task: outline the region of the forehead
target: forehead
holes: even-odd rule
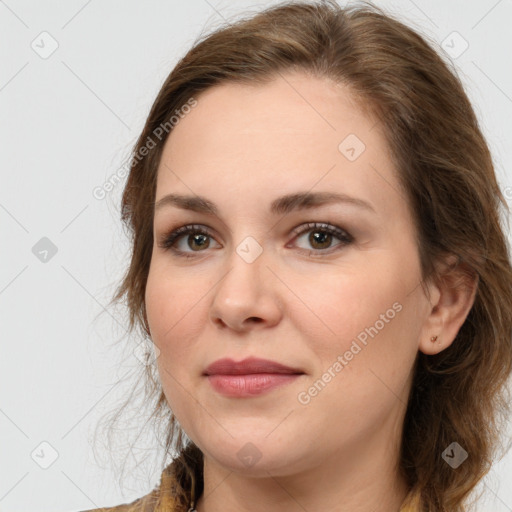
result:
[[[363,112],[348,89],[331,81],[295,72],[284,74],[264,85],[252,85],[229,83],[215,86],[196,96],[197,106],[189,111],[172,130],[166,142],[159,167],[156,200],[170,192],[204,195],[235,204],[237,198],[260,198],[301,190],[320,189],[362,196],[381,204],[381,213],[386,214],[386,203],[403,200],[390,152],[378,122]]]

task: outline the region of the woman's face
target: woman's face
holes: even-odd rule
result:
[[[221,85],[205,91],[174,128],[165,146],[158,172],[154,226],[154,244],[146,291],[147,314],[152,339],[160,351],[157,364],[166,399],[184,430],[209,459],[226,468],[251,474],[287,475],[356,453],[351,463],[397,451],[412,369],[430,304],[421,290],[419,258],[413,222],[379,124],[364,115],[344,87],[299,73],[289,73],[266,85]],[[269,360],[293,369],[287,374],[271,366],[239,367],[221,365],[206,374],[211,363],[227,358],[237,363],[250,357]],[[158,246],[172,231],[187,225],[195,225],[190,233],[180,233],[169,248]],[[172,201],[168,194],[190,198]]]

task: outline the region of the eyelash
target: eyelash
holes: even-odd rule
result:
[[[191,253],[184,251],[175,248],[176,242],[183,236],[189,234],[199,234],[214,238],[212,234],[204,227],[200,225],[186,225],[169,232],[162,236],[158,244],[161,249],[173,251],[177,256],[188,258],[193,258],[205,251],[194,251]],[[300,226],[293,231],[294,239],[299,237],[304,234],[313,231],[327,233],[333,235],[342,242],[335,247],[339,246],[343,247],[350,244],[354,241],[353,237],[346,231],[336,226],[315,222],[311,222]],[[331,247],[325,250],[321,249],[301,250],[310,253],[324,253],[329,254],[334,251],[330,251]]]

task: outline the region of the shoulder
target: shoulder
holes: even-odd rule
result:
[[[156,512],[159,508],[159,489],[157,488],[148,494],[137,499],[129,503],[112,506],[78,511],[81,512]]]
[[[191,505],[195,500],[195,495],[196,491],[202,492],[202,464],[198,464],[203,460],[187,459],[185,464],[179,457],[163,469],[160,479],[160,483],[149,493],[129,503],[78,511],[79,512],[189,512]],[[193,464],[195,476],[191,479],[184,476],[184,465],[189,463]],[[195,486],[193,482],[199,482],[199,487]]]
[[[183,507],[178,505],[176,498],[176,481],[174,477],[173,467],[170,465],[161,473],[160,483],[149,493],[129,503],[116,505],[79,511],[80,512],[182,512]]]

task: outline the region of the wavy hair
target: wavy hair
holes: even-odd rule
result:
[[[380,8],[365,2],[343,8],[333,0],[318,2],[286,2],[234,21],[198,38],[164,81],[130,157],[130,170],[122,197],[121,218],[130,232],[131,260],[110,304],[126,300],[130,332],[149,340],[150,335],[145,308],[145,290],[153,247],[153,218],[158,165],[168,133],[149,151],[141,151],[159,128],[193,98],[214,85],[229,83],[264,84],[288,70],[297,70],[347,86],[363,111],[379,119],[414,218],[423,279],[442,279],[435,266],[448,255],[456,256],[461,275],[476,277],[478,283],[474,304],[451,346],[435,355],[418,354],[404,424],[400,455],[400,469],[410,488],[421,496],[421,511],[464,511],[471,492],[490,469],[499,446],[500,432],[510,408],[506,385],[512,366],[512,273],[510,251],[504,229],[510,211],[496,179],[492,157],[471,104],[453,65],[435,50],[435,44]],[[175,493],[189,503],[187,491],[193,485],[201,492],[202,453],[186,437],[169,408],[153,365],[144,368],[145,402],[152,404],[152,418],[161,428],[164,462],[173,451],[178,454],[172,463],[180,484]],[[453,470],[440,455],[455,440],[470,454],[465,463]]]

